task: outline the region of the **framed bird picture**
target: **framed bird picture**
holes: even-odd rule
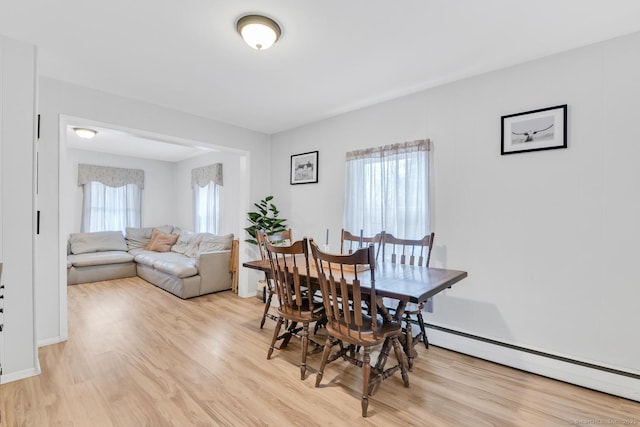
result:
[[[504,116],[501,119],[502,136],[501,149],[501,155],[533,151],[567,148],[567,104]]]

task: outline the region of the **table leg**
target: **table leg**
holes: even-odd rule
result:
[[[406,306],[406,302],[401,300],[400,300],[396,309],[395,313],[393,317],[394,320],[399,321],[403,318]]]
[[[414,357],[413,351],[414,341],[413,343],[412,327],[411,323],[407,318],[406,323],[405,332],[405,341],[404,345],[405,345],[404,351],[407,357],[408,365],[408,370],[411,371],[413,370],[413,355]]]
[[[401,340],[406,357],[407,355],[408,367],[409,371],[412,371],[413,367],[413,358],[418,354],[414,349],[415,342],[412,333],[412,326],[409,319],[405,319],[405,325],[403,339]],[[401,322],[404,316],[406,307],[406,302],[401,300],[399,302],[394,315],[394,320]]]
[[[385,322],[391,322],[395,320],[394,316],[392,315],[384,304],[383,298],[381,297],[376,297],[376,301],[378,309],[379,314],[381,315]]]

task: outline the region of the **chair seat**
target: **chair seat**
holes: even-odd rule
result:
[[[344,323],[340,322],[327,323],[326,326],[328,333],[336,338],[355,345],[369,346],[376,345],[383,342],[387,338],[394,335],[400,335],[402,331],[400,322],[384,322],[379,317],[376,322],[377,331],[374,335],[371,325],[372,322],[370,316],[362,315],[362,322],[363,326],[360,331],[349,329]]]
[[[314,307],[314,310],[310,310],[308,304],[306,304],[298,310],[294,307],[284,306],[279,306],[277,309],[279,315],[291,321],[298,322],[303,322],[316,321],[324,317],[324,307],[320,306]]]

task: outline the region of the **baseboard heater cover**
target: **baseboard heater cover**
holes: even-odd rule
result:
[[[426,324],[428,331],[429,343],[444,348],[547,377],[640,402],[640,374],[603,366],[545,352],[515,345],[432,324]]]

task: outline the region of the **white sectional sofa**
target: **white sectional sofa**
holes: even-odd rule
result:
[[[230,262],[233,234],[218,236],[207,233],[197,233],[181,230],[172,226],[127,228],[125,238],[120,231],[113,231],[90,233],[72,233],[69,240],[67,261],[68,285],[136,276],[137,275],[151,283],[184,299],[232,288],[232,278]]]

